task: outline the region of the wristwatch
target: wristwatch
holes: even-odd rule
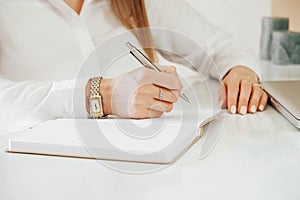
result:
[[[91,79],[91,83],[89,100],[90,116],[88,117],[95,119],[105,118],[106,116],[103,111],[102,97],[100,93],[100,86],[102,78],[103,77],[96,77]]]

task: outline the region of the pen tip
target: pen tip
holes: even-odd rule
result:
[[[186,95],[182,93],[181,95],[180,93],[180,97],[188,103],[191,103],[189,99]]]

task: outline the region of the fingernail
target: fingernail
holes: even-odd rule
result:
[[[259,108],[260,111],[263,111],[264,110],[264,106],[262,105],[260,105]]]
[[[245,115],[247,113],[247,109],[246,106],[242,106],[240,110],[240,114]]]
[[[230,109],[230,111],[232,114],[236,114],[236,106],[234,105],[232,105]]]
[[[251,112],[254,113],[255,113],[257,109],[255,105],[252,105],[250,109]]]

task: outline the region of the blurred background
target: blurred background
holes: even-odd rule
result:
[[[238,39],[246,45],[255,53],[259,56],[259,50],[261,27],[261,21],[262,17],[267,16],[290,17],[290,30],[300,32],[300,0],[228,0],[187,0],[188,2],[210,21],[214,24],[222,27],[232,34]]]

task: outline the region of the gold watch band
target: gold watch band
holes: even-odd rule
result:
[[[106,116],[104,114],[103,110],[102,97],[100,93],[100,86],[102,78],[103,77],[95,77],[91,79],[90,93],[89,100],[90,114],[90,118],[105,118]]]

